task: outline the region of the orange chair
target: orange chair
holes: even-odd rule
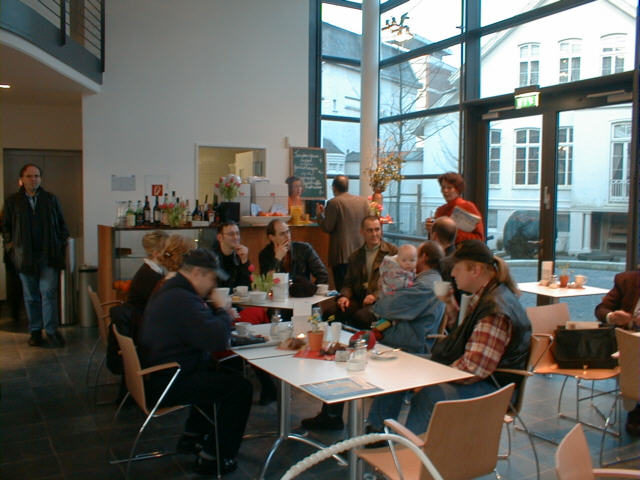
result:
[[[592,382],[591,395],[580,397],[579,393],[582,380],[596,381],[616,378],[620,371],[619,367],[608,369],[566,369],[558,367],[551,351],[556,328],[570,320],[568,305],[564,303],[558,303],[549,305],[530,307],[525,310],[531,322],[533,335],[546,343],[545,351],[534,369],[535,374],[552,374],[565,376],[561,388],[557,404],[557,413],[559,417],[572,420],[581,423],[586,426],[602,431],[606,427],[589,423],[580,418],[580,402],[611,393],[616,391],[594,392]],[[561,411],[562,397],[568,378],[576,378],[576,410],[575,417],[566,414]],[[557,443],[556,441],[535,433],[531,433],[535,436],[552,443]],[[614,432],[608,432],[615,436],[619,435]],[[596,408],[603,418],[607,418]]]

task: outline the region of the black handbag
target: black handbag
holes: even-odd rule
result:
[[[615,327],[610,326],[588,329],[566,329],[563,325],[556,328],[553,353],[559,368],[577,369],[588,368],[614,368],[618,361],[610,356],[617,351],[617,344],[615,334]]]

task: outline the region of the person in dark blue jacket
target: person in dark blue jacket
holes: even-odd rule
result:
[[[217,257],[212,251],[197,248],[183,257],[183,264],[176,276],[168,280],[150,300],[145,311],[139,340],[143,368],[167,362],[178,362],[182,370],[163,402],[163,406],[187,403],[196,405],[213,419],[213,403],[217,404],[220,446],[220,458],[216,458],[215,440],[212,427],[196,409],[192,409],[186,423],[185,431],[178,444],[178,451],[185,453],[196,453],[196,470],[202,474],[214,473],[219,462],[223,474],[237,469],[235,457],[239,449],[251,406],[253,392],[251,383],[235,371],[211,366],[210,353],[228,349],[230,340],[231,318],[215,293],[217,277],[226,278],[225,272],[219,268]],[[173,371],[151,373],[147,382],[149,403],[157,401]]]

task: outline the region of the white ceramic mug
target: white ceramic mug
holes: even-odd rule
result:
[[[328,293],[329,285],[327,284],[317,284],[317,289],[316,294],[319,295],[325,295]]]
[[[582,288],[586,283],[588,278],[584,275],[575,275],[574,279],[575,283],[575,286],[578,288]]]
[[[241,297],[246,297],[248,294],[249,289],[248,286],[236,286],[234,290],[236,294],[237,295]]]
[[[251,325],[251,323],[247,322],[236,322],[235,327],[236,331],[239,336],[247,336],[249,333],[249,329]]]
[[[444,297],[448,294],[449,290],[451,287],[451,282],[445,281],[436,281],[435,280],[433,289],[436,296],[439,297]]]

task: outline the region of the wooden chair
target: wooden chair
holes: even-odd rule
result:
[[[625,410],[629,411],[633,410],[640,401],[640,334],[617,328],[616,329],[616,337],[619,355],[618,359],[620,371],[619,378],[619,399],[621,402],[614,403],[607,419],[601,440],[599,461],[601,466],[606,466],[638,459],[640,456],[636,456],[631,458],[616,458],[613,462],[603,463],[603,457],[604,445],[606,430],[614,413],[615,406],[621,403]],[[621,415],[618,409],[617,416]]]
[[[214,418],[212,419],[196,405],[184,404],[166,407],[160,407],[162,401],[180,373],[181,367],[176,361],[142,369],[136,349],[132,339],[120,334],[114,326],[113,330],[118,342],[123,359],[125,380],[128,391],[119,406],[113,418],[113,423],[130,395],[146,417],[136,436],[128,457],[124,459],[113,460],[109,463],[115,464],[127,462],[126,474],[125,478],[129,478],[131,462],[161,457],[175,452],[153,452],[135,455],[136,448],[141,435],[152,419],[189,407],[196,408],[200,414],[212,424],[214,428],[216,451],[216,458],[220,458],[219,451],[216,404],[214,402]],[[157,371],[175,369],[174,373],[154,406],[150,410],[148,407],[145,392],[144,376]],[[219,463],[217,477],[221,478]]]
[[[640,479],[640,470],[618,469],[594,469],[588,445],[581,424],[577,424],[573,428],[564,438],[559,445],[555,455],[555,468],[558,480],[593,480],[597,477],[633,478]]]
[[[97,319],[98,331],[98,336],[92,348],[87,364],[85,379],[86,386],[89,388],[90,382],[90,376],[91,366],[99,345],[102,344],[105,350],[105,354],[102,358],[96,372],[95,380],[93,388],[97,391],[100,372],[106,360],[106,349],[108,341],[108,331],[110,320],[110,315],[108,307],[123,303],[119,300],[114,300],[106,302],[101,302],[96,292],[94,292],[91,286],[87,286],[88,294],[92,304]]]
[[[437,470],[446,480],[465,480],[494,472],[498,458],[498,451],[504,415],[508,408],[515,385],[511,384],[495,392],[475,398],[437,402],[426,433],[421,436],[415,435],[395,420],[385,420],[386,427],[410,439],[413,443],[422,448]],[[410,449],[404,448],[396,449],[392,447],[357,451],[357,455],[392,480],[403,478],[421,480],[433,479]]]
[[[556,328],[570,320],[568,305],[564,303],[558,303],[549,305],[530,307],[525,310],[531,322],[533,335],[545,342],[545,350],[535,368],[534,373],[541,374],[565,375],[561,388],[557,404],[557,413],[558,417],[575,421],[589,427],[602,431],[604,426],[592,424],[580,418],[580,402],[587,400],[592,400],[597,397],[611,393],[614,391],[600,391],[594,392],[593,383],[591,388],[592,392],[589,396],[580,397],[581,382],[584,380],[593,382],[601,380],[616,378],[620,371],[619,367],[608,369],[566,369],[558,367],[551,350]],[[574,378],[576,382],[576,400],[575,417],[561,412],[561,406],[564,389],[569,378]],[[532,432],[535,437],[554,443],[558,442],[545,436]],[[591,403],[603,419],[607,418]],[[608,432],[616,437],[616,432]]]

